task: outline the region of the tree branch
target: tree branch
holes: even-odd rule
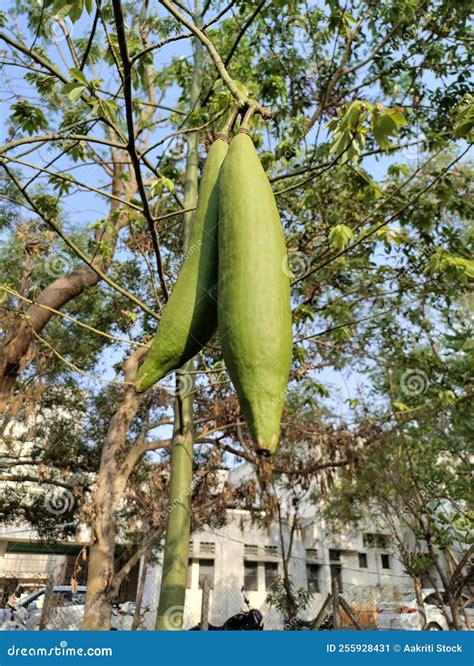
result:
[[[51,219],[46,217],[36,205],[34,201],[18,180],[14,173],[7,166],[4,159],[0,157],[0,166],[2,166],[30,206],[41,218],[66,244],[78,257],[102,279],[110,286],[134,303],[141,309],[158,321],[160,316],[152,310],[138,298],[107,276],[96,264],[95,260],[88,257],[62,230],[57,223]]]
[[[167,0],[160,0],[160,2],[178,21],[184,25],[198,38],[208,51],[212,59],[221,78],[241,108],[248,107],[254,107],[256,112],[264,118],[268,119],[272,117],[272,112],[252,100],[239,89],[229,74],[221,58],[210,39],[206,36],[204,32],[184,16]]]
[[[125,107],[128,135],[128,144],[127,148],[131,159],[135,174],[138,189],[142,201],[144,214],[148,224],[156,259],[158,274],[164,298],[168,300],[168,292],[164,276],[159,243],[153,217],[150,208],[141,172],[140,161],[135,143],[135,131],[133,113],[132,79],[131,77],[132,71],[131,62],[128,55],[127,40],[121,3],[121,0],[112,0],[120,54],[122,60]]]

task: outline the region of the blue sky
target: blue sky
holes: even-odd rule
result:
[[[350,418],[350,409],[345,401],[357,397],[357,392],[367,386],[367,380],[358,373],[348,370],[341,371],[327,368],[318,373],[318,380],[328,388],[331,394],[328,402],[342,416]],[[62,202],[65,223],[70,228],[85,227],[106,216],[108,211],[108,203],[106,199],[87,191],[80,191],[63,197]],[[2,141],[7,141],[9,126],[8,117],[11,104],[15,101],[18,94],[34,102],[36,93],[28,83],[22,79],[22,69],[7,66],[0,73],[0,109],[2,120]],[[414,167],[421,156],[421,149],[411,148],[398,155],[366,158],[363,163],[364,168],[376,179],[383,180],[389,165],[394,162],[406,161]],[[155,65],[158,69],[170,62],[173,57],[189,58],[191,53],[189,39],[170,44],[155,54]],[[74,168],[75,177],[96,187],[106,186],[108,180],[97,166],[79,166]],[[67,57],[65,40],[59,39],[55,44],[53,39],[48,49],[49,56],[66,72],[66,66],[63,59],[72,67],[74,63]],[[115,373],[112,367],[122,356],[122,350],[104,355],[101,375],[105,378],[113,378]],[[54,154],[49,148],[40,148],[23,158],[33,163],[43,165],[47,164]],[[87,33],[90,27],[90,18],[85,15],[71,28],[74,37]],[[85,72],[89,78],[104,78],[104,87],[108,88],[111,75],[110,68],[97,73],[89,69]],[[62,158],[53,165],[57,170],[68,169],[71,165],[68,159]],[[173,106],[176,102],[177,90],[171,90],[163,104]],[[170,130],[164,126],[158,126],[153,138],[157,140],[166,135]],[[300,31],[296,30],[294,37],[303,53],[306,48]],[[314,142],[317,130],[316,126],[307,137],[308,144]],[[28,31],[24,21],[20,17],[19,24],[26,36]],[[319,135],[319,142],[324,141],[327,132],[323,127]],[[27,168],[21,168],[25,176],[34,174]],[[53,36],[60,33],[57,26],[52,25]],[[37,178],[38,185],[44,182],[45,178]],[[430,84],[436,85],[436,81],[427,79]],[[31,44],[32,35],[25,39]],[[4,12],[10,3],[5,3]],[[16,150],[17,155],[24,151]],[[123,252],[118,257],[125,256]]]

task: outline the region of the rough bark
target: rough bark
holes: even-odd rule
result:
[[[92,526],[92,538],[90,546],[86,604],[83,629],[88,630],[109,630],[114,589],[113,586],[117,513],[129,475],[129,470],[124,468],[122,460],[127,441],[128,428],[138,409],[141,399],[131,385],[124,390],[122,399],[110,423],[102,452],[96,490],[93,497]],[[147,350],[142,348],[132,354],[125,363],[125,382],[134,382],[139,362]]]
[[[145,589],[145,585],[147,574],[149,555],[148,549],[147,552],[143,555],[142,568],[141,572],[135,600],[135,611],[132,623],[131,630],[138,630],[140,627],[142,617],[141,616],[142,605]]]
[[[293,543],[294,533],[296,525],[296,515],[294,516],[287,548],[285,553],[285,544],[283,518],[281,512],[281,508],[278,504],[278,518],[280,542],[282,553],[283,577],[283,585],[285,592],[285,601],[287,617],[286,620],[290,627],[292,622],[296,618],[298,609],[296,601],[293,594],[291,580],[289,572],[289,561],[291,557]]]

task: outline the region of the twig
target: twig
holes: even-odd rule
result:
[[[219,74],[221,78],[231,93],[237,101],[239,106],[243,108],[250,106],[254,106],[256,112],[266,119],[270,119],[273,115],[270,111],[251,99],[239,89],[227,70],[219,54],[211,41],[202,30],[184,16],[167,0],[160,0],[160,2],[176,19],[190,30],[201,42],[205,46],[212,58]]]
[[[153,216],[151,212],[141,172],[139,156],[135,144],[135,129],[133,115],[132,74],[131,62],[128,54],[127,39],[125,32],[124,19],[122,11],[121,0],[112,0],[116,28],[120,54],[122,62],[123,72],[125,107],[128,135],[128,144],[127,148],[134,169],[137,186],[142,202],[144,215],[147,221],[156,258],[157,268],[159,278],[165,300],[169,299],[164,275],[159,243]]]
[[[94,380],[103,382],[108,384],[124,386],[130,386],[130,382],[125,382],[114,380],[109,380],[87,372],[83,370],[73,363],[67,359],[59,352],[47,341],[43,338],[36,332],[31,325],[31,329],[34,336],[36,338],[45,346],[60,360],[73,370],[84,376]]]
[[[5,285],[0,285],[0,290],[4,291],[12,296],[32,305],[46,310],[66,319],[72,323],[92,332],[112,340],[132,345],[132,346],[149,348],[150,345],[139,343],[127,338],[121,338],[107,333],[73,318],[73,317],[56,309],[40,303],[32,299],[26,297]]]
[[[7,166],[4,159],[0,157],[0,164],[26,200],[33,211],[37,213],[42,220],[72,249],[74,253],[102,279],[110,286],[137,305],[137,306],[158,321],[160,319],[159,315],[152,310],[148,306],[135,296],[106,275],[94,262],[94,260],[90,258],[67,236],[56,222],[46,217],[42,211],[37,207],[34,201],[29,194],[21,184],[16,176]]]

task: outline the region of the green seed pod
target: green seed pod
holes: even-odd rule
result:
[[[163,311],[162,317],[151,347],[137,375],[136,390],[141,393],[157,382],[170,372],[179,368],[196,355],[211,338],[217,327],[217,306],[216,299],[218,240],[218,180],[221,167],[229,147],[226,139],[222,134],[212,145],[205,163],[201,179],[198,201],[190,240],[185,259],[170,298]]]
[[[289,278],[285,267],[286,247],[275,198],[252,141],[246,130],[240,130],[232,141],[221,171],[219,203],[219,269],[218,324],[224,360],[238,395],[242,411],[248,424],[258,453],[268,455],[275,453],[278,445],[281,417],[292,357],[292,331]]]

